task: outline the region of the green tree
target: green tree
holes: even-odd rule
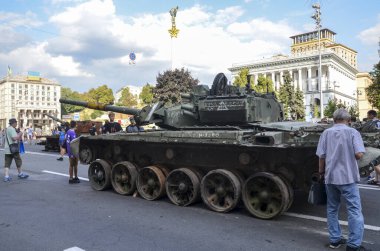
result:
[[[333,114],[337,108],[337,104],[336,100],[332,99],[329,99],[327,106],[324,109],[324,115],[325,117],[332,118],[333,116]]]
[[[103,112],[98,110],[94,110],[90,115],[91,119],[95,119],[101,116],[102,114],[103,116]]]
[[[329,99],[327,106],[324,109],[324,116],[329,118],[333,118],[333,113],[338,109],[342,108],[346,109],[347,108],[343,103],[339,102],[338,103],[336,99]],[[354,115],[354,110],[352,112]]]
[[[319,118],[320,116],[320,106],[315,104],[313,106],[313,113],[315,118]]]
[[[247,77],[249,74],[249,70],[248,68],[244,68],[239,71],[237,76],[234,79],[233,85],[236,86],[241,87],[245,87],[247,83]],[[252,86],[253,83],[253,79],[251,75],[250,79],[251,77],[250,82]]]
[[[370,73],[371,77],[373,83],[365,89],[368,99],[369,103],[378,110],[380,110],[380,61],[375,65],[374,66],[373,71]]]
[[[257,92],[260,93],[269,93],[274,92],[274,88],[272,80],[268,78],[263,76],[259,76],[257,81],[257,85],[254,85],[252,89]]]
[[[126,88],[123,88],[121,96],[116,104],[120,106],[135,107],[139,104],[138,103],[136,96],[135,96],[130,92],[130,88],[128,87],[124,87]]]
[[[292,107],[294,106],[295,94],[294,87],[292,83],[292,80],[289,74],[285,74],[283,77],[284,79],[284,83],[280,86],[279,91],[279,99],[282,104],[283,104],[284,110],[284,117],[287,119],[292,117]]]
[[[152,103],[153,101],[153,89],[155,88],[148,83],[147,84],[143,86],[142,90],[139,96],[140,100],[146,105],[148,105]]]
[[[62,87],[61,90],[61,98],[68,99],[77,100],[81,100],[83,99],[83,95],[75,91],[72,91],[70,88],[66,87]],[[82,111],[84,108],[85,107],[71,105],[67,104],[61,104],[61,107],[62,115],[66,115],[70,113]]]
[[[168,70],[163,73],[159,73],[156,79],[157,85],[153,89],[153,93],[155,101],[163,101],[167,105],[175,104],[181,101],[180,93],[185,93],[191,91],[193,87],[199,83],[199,80],[192,77],[189,71],[183,68],[181,69]]]
[[[298,86],[295,92],[295,98],[293,108],[294,119],[299,120],[304,119],[305,117],[304,97],[303,93]]]
[[[290,118],[294,120],[299,120],[304,118],[305,116],[305,110],[303,100],[304,99],[302,91],[298,88],[295,91],[294,85],[292,81],[292,79],[289,74],[286,74],[282,77],[284,78],[284,82],[280,87],[278,96],[281,103],[283,103],[284,109],[284,116],[286,119]]]
[[[352,118],[353,117],[358,118],[359,116],[359,110],[357,104],[353,105],[348,108],[348,111]]]
[[[106,104],[113,104],[114,102],[113,90],[106,85],[103,85],[96,88],[91,88],[88,92],[84,94],[86,101],[91,102]]]

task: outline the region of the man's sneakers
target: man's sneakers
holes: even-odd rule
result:
[[[347,240],[346,239],[342,237],[339,241],[335,242],[330,242],[330,243],[329,247],[333,249],[337,249],[342,245],[347,243]]]
[[[59,161],[63,161],[63,157],[60,157],[56,159]]]
[[[30,176],[29,175],[24,173],[20,173],[19,175],[18,173],[18,178],[21,179],[26,179]],[[3,180],[5,182],[9,182],[13,179],[9,176],[5,176]]]
[[[9,182],[13,179],[9,176],[5,176],[3,180],[5,182]]]
[[[80,179],[77,177],[73,178],[70,178],[69,180],[69,184],[71,184],[80,183]]]
[[[29,177],[29,175],[24,173],[20,173],[19,175],[18,173],[18,178],[21,179],[25,179]]]
[[[349,246],[346,246],[346,251],[371,251],[371,250],[362,246],[354,248]]]

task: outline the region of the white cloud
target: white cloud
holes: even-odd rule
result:
[[[8,27],[13,28],[21,26],[34,27],[40,26],[43,23],[39,21],[38,22],[36,14],[30,11],[28,11],[22,14],[17,13],[7,12],[0,11],[0,18],[1,26],[5,26]]]
[[[177,14],[177,27],[180,31],[179,36],[171,41],[168,30],[172,27],[169,12],[154,14],[140,14],[136,16],[117,16],[114,3],[110,0],[91,0],[65,9],[49,18],[50,23],[56,26],[60,35],[37,44],[29,44],[0,55],[0,60],[7,58],[12,58],[12,67],[16,66],[25,71],[33,69],[46,73],[46,76],[60,80],[62,84],[67,85],[79,91],[84,91],[92,85],[105,82],[115,90],[126,84],[143,85],[148,82],[154,83],[158,72],[170,69],[172,51],[174,67],[186,67],[204,84],[211,84],[214,77],[218,72],[224,72],[228,75],[228,67],[237,62],[248,61],[277,53],[288,53],[290,42],[289,36],[293,35],[298,32],[284,21],[275,22],[262,18],[240,21],[244,11],[240,6],[233,6],[217,10],[211,10],[207,7],[198,5],[185,9],[180,9]],[[137,54],[136,65],[129,65],[128,54],[133,51]],[[23,60],[28,54],[28,61]]]
[[[379,13],[378,19],[378,23],[372,27],[368,28],[359,33],[358,37],[364,45],[377,45],[378,41],[379,43],[380,33],[380,15]]]
[[[45,52],[46,42],[37,44],[33,44],[15,49],[8,54],[0,54],[0,61],[6,62],[10,65],[20,73],[24,73],[31,70],[41,71],[44,75],[49,74],[50,76],[54,76],[58,77],[62,76],[81,77],[90,77],[92,74],[85,72],[80,68],[80,64],[73,62],[72,58],[65,56],[59,56],[55,57],[50,55]]]

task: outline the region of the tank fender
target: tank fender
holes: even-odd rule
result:
[[[259,145],[269,145],[267,146],[282,144],[284,141],[284,133],[282,132],[262,132],[253,136],[253,140],[254,144]]]

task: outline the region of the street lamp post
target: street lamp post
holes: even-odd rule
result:
[[[321,80],[322,73],[321,56],[321,41],[320,43],[321,37],[320,31],[321,25],[321,16],[320,5],[318,2],[317,4],[313,4],[312,7],[315,11],[314,15],[312,17],[315,21],[316,22],[316,26],[318,33],[318,42],[319,60],[318,79],[319,86],[320,90],[320,114],[321,120],[323,117],[324,110],[323,103],[322,83]]]

